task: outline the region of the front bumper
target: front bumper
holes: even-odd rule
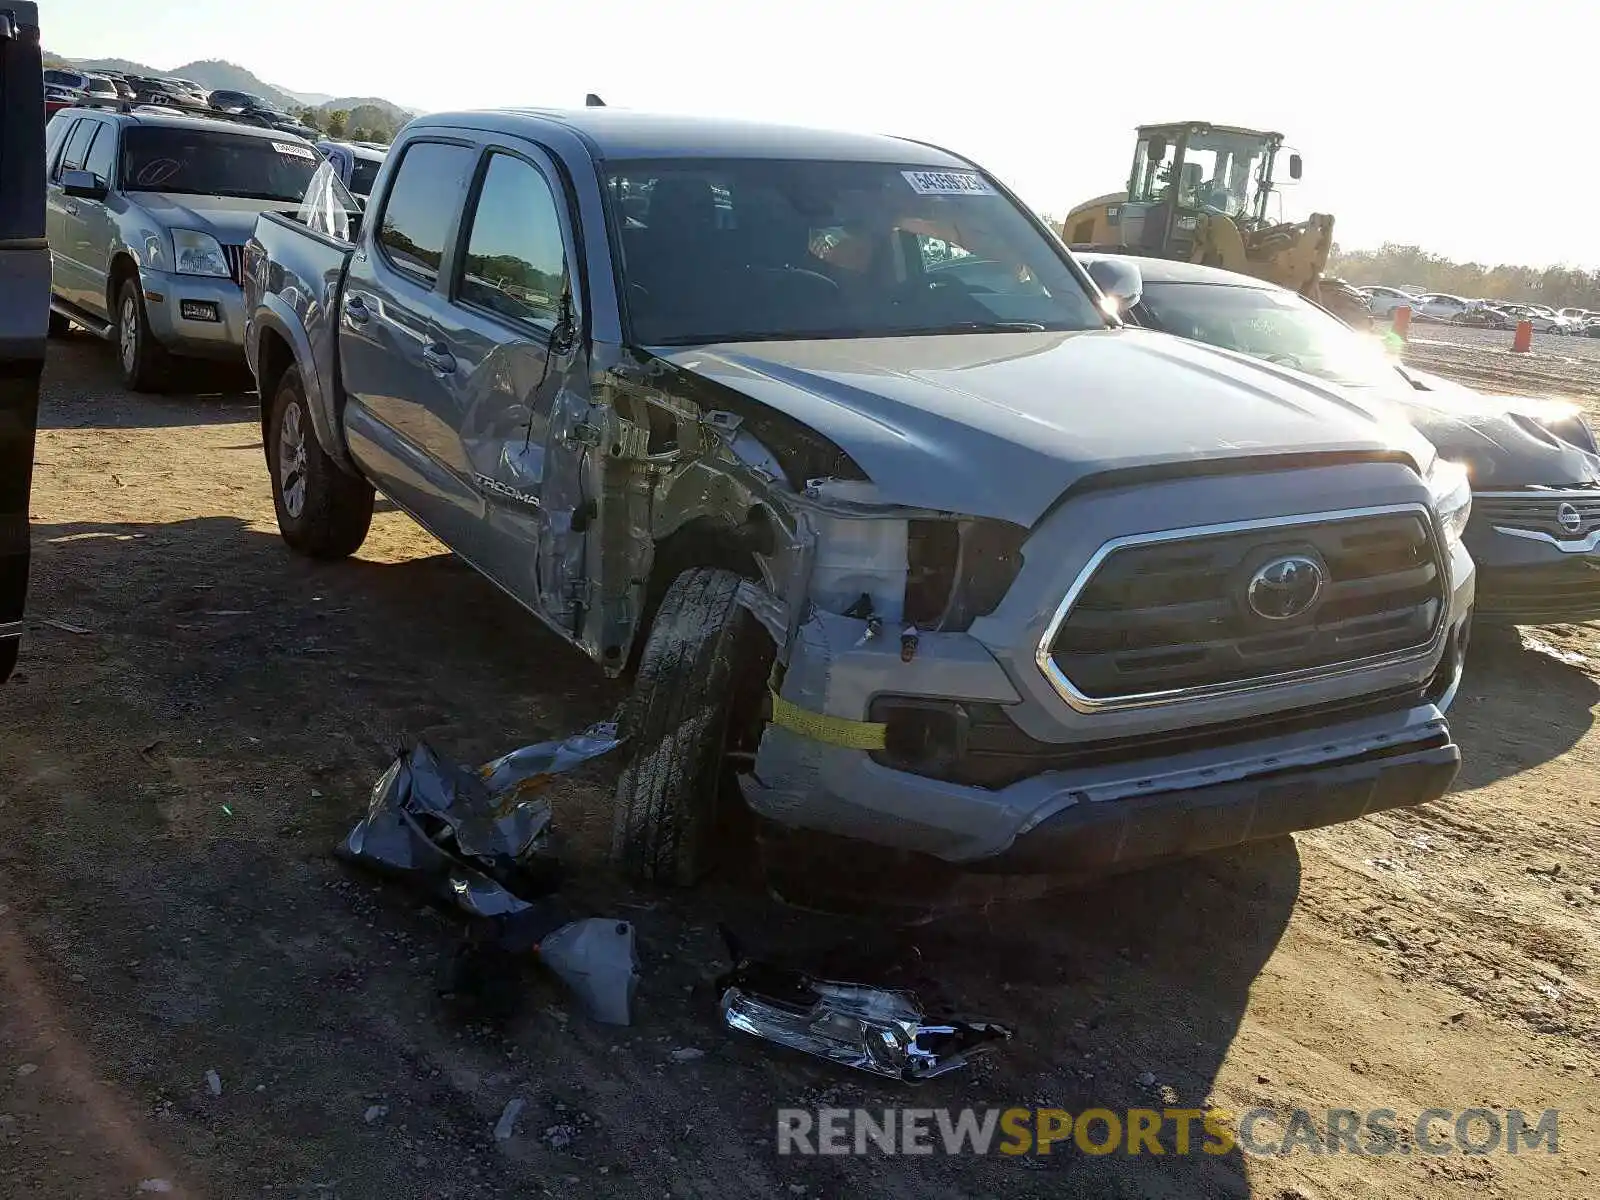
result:
[[[742,779],[744,797],[754,812],[780,825],[837,835],[982,871],[1090,876],[1351,819],[1382,809],[1423,804],[1441,796],[1461,762],[1444,717],[1459,685],[1471,628],[1471,608],[1455,617],[1434,675],[1414,692],[1366,705],[1353,720],[1309,709],[1299,721],[1261,719],[1247,731],[1203,732],[1172,749],[1170,741],[1063,770],[1042,770],[999,789],[968,785],[885,765],[882,754],[820,744],[786,728],[767,729],[752,773]],[[828,645],[842,646],[856,623],[823,614],[805,626],[783,690],[803,704],[826,707],[816,687],[849,694],[848,668],[834,677],[844,686],[827,688]],[[980,670],[970,639],[959,637],[946,645],[924,637],[928,676],[946,681],[945,695],[997,698],[1003,686]]]
[[[177,355],[224,359],[243,358],[245,313],[242,288],[230,278],[182,275],[147,269],[140,272],[147,316],[152,333],[161,345]],[[220,320],[212,321],[195,319],[182,315],[185,301],[213,307]]]
[[[1476,610],[1479,621],[1489,624],[1540,624],[1600,620],[1600,534],[1561,543],[1536,534],[1503,531],[1474,516],[1465,539],[1478,571]]]
[[[1387,463],[1256,476],[1247,492],[1225,479],[1148,484],[1132,490],[1092,492],[1061,506],[1029,535],[1021,571],[1002,605],[963,633],[923,633],[914,655],[903,661],[897,637],[869,636],[867,622],[816,610],[801,624],[783,675],[781,695],[797,708],[848,722],[883,723],[884,749],[869,751],[827,742],[797,726],[768,726],[743,787],[750,808],[779,827],[828,834],[961,866],[1045,873],[1120,870],[1159,858],[1357,817],[1376,808],[1428,802],[1446,789],[1460,760],[1443,716],[1458,686],[1473,612],[1475,566],[1462,544],[1451,545],[1446,615],[1439,640],[1427,654],[1345,673],[1117,710],[1080,712],[1058,693],[1035,660],[1056,604],[1113,530],[1145,528],[1176,511],[1206,521],[1296,511],[1329,511],[1353,493],[1379,504],[1405,502],[1415,495],[1416,476]],[[953,715],[956,735],[904,740],[895,738],[895,709]]]

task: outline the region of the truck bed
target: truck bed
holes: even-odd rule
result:
[[[266,212],[261,215],[246,250],[244,284],[247,321],[246,354],[254,371],[262,335],[270,331],[283,338],[294,352],[313,411],[331,415],[337,408],[337,327],[345,269],[354,248],[353,243],[312,227],[290,213]],[[261,396],[264,409],[271,404],[273,396]],[[356,236],[354,223],[349,236]]]

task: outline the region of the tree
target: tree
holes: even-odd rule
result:
[[[345,135],[348,117],[346,110],[333,110],[327,113],[325,129],[329,136],[337,138]]]
[[[320,131],[324,128],[322,115],[316,108],[306,107],[299,111],[298,118],[302,123],[311,128]]]

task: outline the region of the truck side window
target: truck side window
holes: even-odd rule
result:
[[[85,119],[79,121],[70,134],[56,173],[58,181],[62,172],[81,169],[87,150],[89,141],[99,126],[99,122]]]
[[[466,257],[461,267],[456,295],[459,301],[519,322],[554,324],[566,282],[567,263],[556,199],[542,173],[526,162],[508,154],[491,153],[472,217]]]
[[[109,186],[112,180],[116,139],[116,132],[113,126],[101,123],[99,129],[86,156],[83,169],[94,175],[102,185]]]
[[[387,257],[397,269],[431,283],[437,279],[448,233],[459,206],[465,180],[474,165],[475,153],[466,147],[444,143],[420,141],[407,146],[386,199],[377,239]]]

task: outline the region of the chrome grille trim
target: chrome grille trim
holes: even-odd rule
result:
[[[1453,588],[1445,539],[1432,511],[1423,503],[1408,503],[1218,524],[1121,536],[1104,542],[1075,577],[1047,625],[1035,653],[1036,665],[1056,693],[1074,710],[1084,714],[1161,706],[1261,691],[1294,684],[1342,677],[1374,668],[1423,661],[1436,653],[1446,632]],[[1111,698],[1096,698],[1080,691],[1053,660],[1054,644],[1077,601],[1102,564],[1116,551],[1130,547],[1253,531],[1289,530],[1304,526],[1399,514],[1417,515],[1423,523],[1443,588],[1437,619],[1426,643],[1404,651],[1225,683],[1168,689]]]
[[[245,245],[222,244],[222,249],[228,265],[230,277],[234,283],[242,287],[243,283],[245,264]]]
[[[1559,546],[1582,543],[1600,532],[1600,488],[1590,489],[1531,489],[1515,491],[1475,492],[1473,496],[1474,517],[1486,522],[1500,532],[1546,541]],[[1580,520],[1577,528],[1567,528],[1560,523],[1559,514],[1564,505],[1578,513]]]

